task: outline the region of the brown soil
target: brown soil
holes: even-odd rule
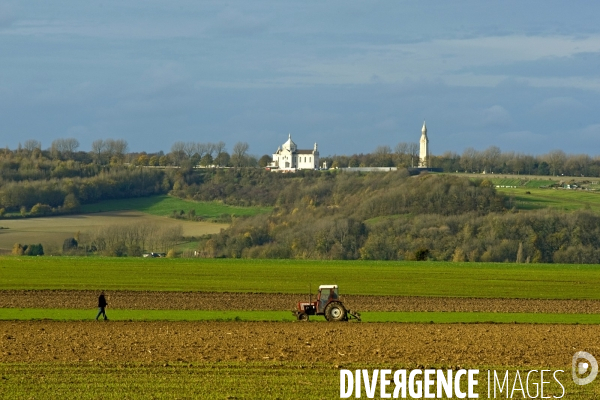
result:
[[[420,311],[511,312],[568,313],[600,313],[600,300],[555,300],[454,298],[374,296],[356,296],[348,295],[341,298],[350,308],[359,311]],[[286,294],[181,292],[115,291],[106,292],[110,308],[120,309],[176,309],[185,310],[189,309],[208,310],[291,310],[298,301],[307,301],[307,295]],[[62,308],[83,309],[94,308],[97,304],[98,291],[52,290],[5,290],[0,292],[0,308]]]
[[[353,362],[413,366],[432,365],[461,366],[477,365],[536,366],[568,366],[575,351],[581,350],[600,355],[600,326],[590,326],[458,324],[453,325],[329,323],[220,322],[103,322],[0,321],[0,362],[135,362],[264,361],[325,362],[340,365]]]

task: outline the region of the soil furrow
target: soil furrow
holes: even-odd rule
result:
[[[0,362],[159,362],[174,361],[179,362],[262,361],[322,362],[340,365],[347,363],[367,363],[405,365],[429,365],[466,366],[470,365],[545,366],[568,366],[575,351],[581,350],[600,355],[599,326],[456,324],[447,325],[415,324],[306,323],[244,322],[104,322],[0,321]]]
[[[362,312],[375,311],[486,312],[574,313],[592,314],[600,313],[600,301],[594,300],[505,299],[426,297],[371,296],[345,295],[341,297],[349,308]],[[118,291],[106,291],[109,307],[117,309],[237,310],[261,310],[265,311],[290,310],[295,307],[296,302],[308,300],[308,295],[288,294],[238,293],[180,292]],[[0,308],[60,308],[83,309],[95,308],[99,292],[86,290],[2,290],[0,294]]]

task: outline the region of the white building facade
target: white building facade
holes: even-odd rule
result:
[[[296,145],[292,140],[290,134],[287,141],[281,146],[277,150],[273,155],[273,160],[269,165],[270,168],[274,169],[290,171],[304,169],[319,169],[319,154],[317,144],[316,142],[312,150],[299,150]]]
[[[429,141],[427,135],[427,130],[425,120],[422,129],[422,133],[420,141],[420,147],[419,168],[430,168],[430,162]]]

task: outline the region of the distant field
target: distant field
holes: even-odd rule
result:
[[[514,196],[516,203],[518,209],[528,210],[548,208],[564,211],[573,211],[583,209],[588,209],[596,212],[600,212],[600,193],[577,190],[554,189],[550,188],[543,189],[526,187],[510,188],[506,188],[498,187],[497,191],[508,196]]]
[[[69,289],[231,292],[307,293],[310,285],[314,294],[319,284],[338,283],[342,294],[503,298],[576,299],[600,299],[600,269],[595,265],[473,263],[429,262],[392,262],[214,259],[171,259],[52,257],[0,257],[0,289]]]
[[[183,219],[165,218],[170,216],[174,213],[187,215],[190,210],[194,210],[195,215],[207,220],[219,219],[225,216],[249,216],[271,211],[269,207],[236,207],[224,205],[216,202],[197,202],[184,200],[168,196],[153,196],[151,197],[115,200],[110,200],[82,206],[82,214],[58,216],[39,218],[24,218],[0,220],[0,235],[0,250],[10,251],[15,243],[27,244],[36,243],[42,243],[45,247],[50,246],[55,248],[60,247],[65,239],[73,236],[78,232],[92,231],[105,225],[137,223],[141,221],[164,226],[183,225],[184,236],[191,237],[197,237],[207,234],[219,233],[221,229],[227,228],[230,224],[192,221]],[[176,250],[181,251],[197,248],[197,242],[190,242],[177,247]]]
[[[217,202],[198,202],[186,200],[164,195],[147,197],[104,201],[92,204],[82,205],[82,213],[91,213],[111,211],[134,210],[158,216],[172,216],[174,211],[179,214],[182,210],[186,215],[190,210],[194,210],[196,216],[200,216],[206,219],[217,218],[223,215],[234,216],[249,216],[271,211],[270,207],[238,207],[225,205]]]
[[[462,323],[517,323],[550,324],[600,324],[600,315],[592,314],[498,313],[480,312],[361,312],[363,322],[379,323],[390,322],[413,323],[441,323],[445,324]],[[138,310],[106,309],[110,321],[257,321],[288,322],[297,321],[290,311],[217,311],[195,310]],[[96,310],[68,309],[34,309],[0,308],[0,320],[33,320],[88,321],[95,318]],[[327,322],[323,316],[312,316],[310,322]]]
[[[82,215],[73,215],[37,218],[30,218],[6,220],[0,220],[0,226],[8,229],[0,229],[0,249],[10,250],[15,243],[29,244],[34,243],[41,243],[45,246],[61,246],[65,238],[72,237],[78,232],[91,232],[103,226],[129,224],[142,222],[155,224],[162,227],[168,227],[178,225],[182,225],[184,236],[193,236],[197,237],[211,233],[217,233],[229,226],[228,224],[221,224],[205,222],[195,222],[155,216],[135,211],[121,211]]]
[[[494,178],[490,180],[494,185],[502,187],[515,187],[536,188],[552,185],[557,183],[557,181],[550,180],[530,179],[508,178]]]

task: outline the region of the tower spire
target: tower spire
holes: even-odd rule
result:
[[[425,120],[424,120],[420,142],[420,148],[419,167],[426,168],[430,168],[429,161],[429,145],[428,147],[429,141],[427,135],[427,129]]]

